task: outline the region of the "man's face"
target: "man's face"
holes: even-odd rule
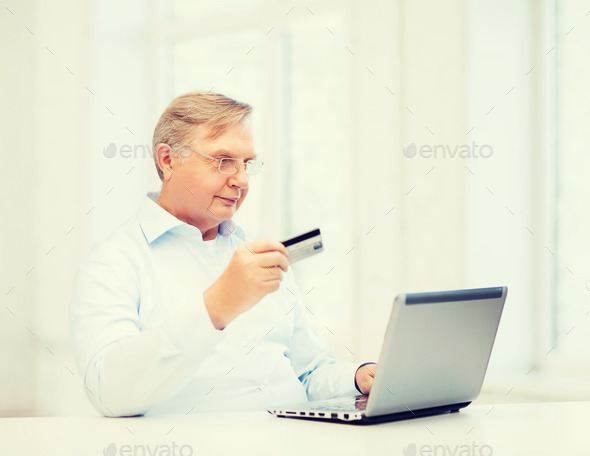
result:
[[[204,234],[209,231],[217,230],[217,226],[223,221],[231,218],[243,202],[248,191],[248,179],[243,166],[234,174],[222,174],[218,168],[218,162],[202,156],[185,147],[181,152],[185,158],[182,164],[177,157],[172,158],[172,177],[164,183],[171,208],[167,208],[179,219],[199,228]],[[248,121],[242,121],[215,138],[210,138],[211,128],[207,125],[198,125],[191,136],[186,138],[185,144],[200,152],[215,158],[236,158],[244,161],[255,158],[252,132]]]

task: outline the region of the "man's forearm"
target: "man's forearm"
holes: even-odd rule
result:
[[[180,352],[168,339],[161,328],[151,328],[131,338],[117,342],[103,349],[89,364],[85,373],[85,385],[88,391],[88,395],[95,406],[102,414],[109,416],[131,416],[143,414],[166,397],[179,390],[194,374],[200,363],[199,360],[193,359]]]

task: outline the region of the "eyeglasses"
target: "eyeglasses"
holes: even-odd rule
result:
[[[250,159],[244,162],[240,159],[234,158],[224,158],[218,159],[198,151],[187,145],[183,145],[182,148],[187,148],[196,153],[204,157],[218,162],[218,169],[220,173],[228,175],[237,173],[243,164],[246,175],[255,175],[259,173],[264,163],[258,159]]]

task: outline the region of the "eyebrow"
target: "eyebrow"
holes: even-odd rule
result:
[[[218,149],[210,154],[212,157],[217,158],[237,158],[231,151],[224,149]],[[245,160],[251,159],[255,159],[259,156],[255,153],[251,156],[245,157]]]

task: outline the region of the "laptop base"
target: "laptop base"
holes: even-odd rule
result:
[[[399,412],[369,417],[363,414],[362,418],[349,420],[337,419],[329,418],[330,413],[326,413],[326,417],[314,416],[302,416],[287,414],[275,414],[281,418],[285,418],[305,420],[319,421],[346,424],[359,425],[366,425],[419,418],[448,413],[455,413],[467,406],[472,402],[464,402],[453,404],[427,408],[411,411]]]

